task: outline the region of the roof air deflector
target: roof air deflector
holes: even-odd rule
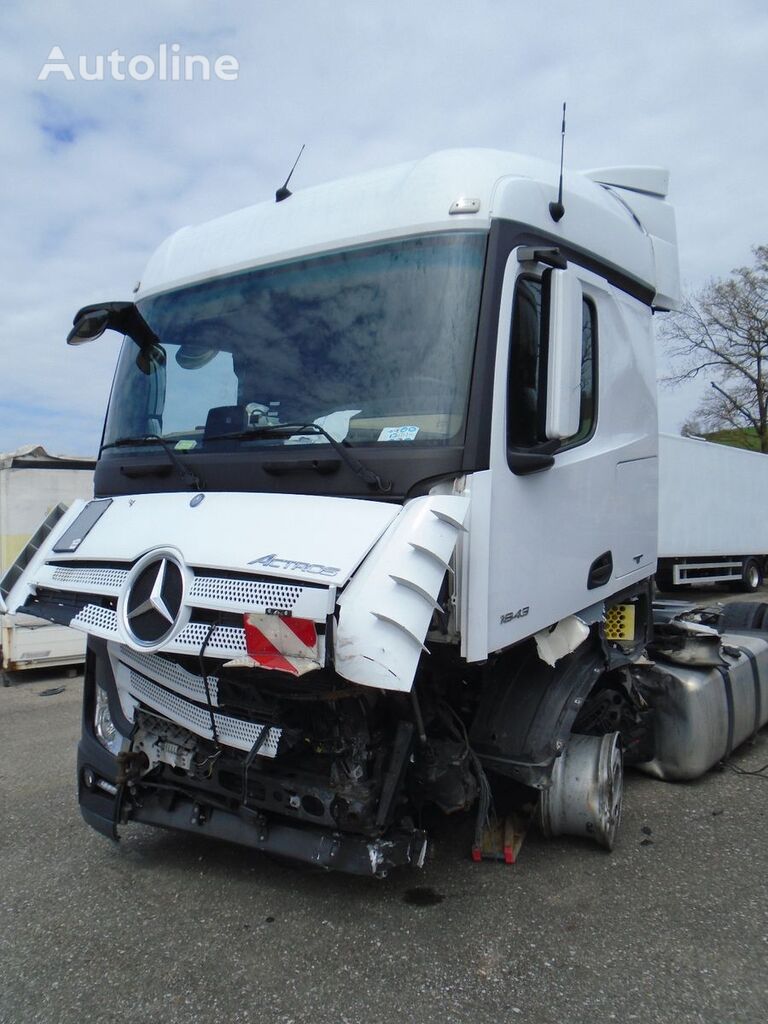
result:
[[[643,166],[621,167],[605,168],[583,171],[583,175],[599,184],[625,189],[663,198],[668,195],[669,185],[669,172],[666,168]]]

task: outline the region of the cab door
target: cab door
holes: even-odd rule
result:
[[[650,311],[639,311],[640,301],[620,296],[614,287],[594,273],[576,265],[552,267],[513,251],[507,264],[500,308],[491,446],[491,487],[487,651],[497,651],[592,605],[650,573],[655,553],[656,491],[656,429],[653,366],[641,351],[650,338]],[[561,314],[553,305],[557,275],[567,275],[568,293],[577,292],[569,323],[554,323]],[[564,420],[551,419],[552,408],[558,404],[557,388],[577,389],[575,413],[563,431]],[[563,360],[552,366],[552,345],[567,355],[569,343],[577,365],[570,384],[562,376]],[[570,342],[556,335],[558,329],[572,331]],[[632,502],[624,500],[629,482]]]

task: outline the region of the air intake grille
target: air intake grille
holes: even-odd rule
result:
[[[114,610],[89,603],[69,622],[70,626],[107,639],[114,640],[118,638],[117,616]],[[217,625],[208,640],[205,650],[206,655],[226,659],[236,658],[246,653],[245,632],[243,628]],[[193,622],[187,624],[177,637],[167,644],[166,649],[173,652],[194,655],[199,655],[210,629],[210,624]]]
[[[151,708],[200,736],[213,739],[209,710],[195,705],[151,682],[131,669],[129,688],[133,695]],[[250,752],[266,725],[245,721],[217,713],[213,713],[219,740],[228,746]],[[283,729],[269,726],[268,736],[259,752],[263,756],[275,758]]]
[[[95,588],[111,593],[117,593],[123,585],[128,574],[128,570],[92,566],[84,567],[75,567],[55,566],[51,578],[53,582],[70,585],[74,590],[79,590]]]
[[[214,602],[235,608],[239,607],[250,609],[257,607],[267,607],[287,612],[293,609],[301,594],[301,588],[288,585],[260,581],[202,576],[196,576],[192,586],[190,600],[194,604],[195,599]]]
[[[97,635],[112,638],[117,635],[117,621],[116,612],[112,609],[107,608],[92,604],[88,604],[71,620],[70,625],[76,628],[80,627],[87,632],[92,632]]]
[[[193,700],[204,703],[207,701],[205,686],[202,677],[189,672],[177,664],[155,655],[134,651],[124,645],[120,650],[119,658],[124,664],[161,683],[170,689]],[[218,678],[214,676],[207,676],[212,703],[218,706]]]
[[[245,631],[241,628],[225,626],[216,626],[205,648],[206,654],[210,653],[214,655],[218,652],[233,652],[232,656],[238,652],[246,653]],[[191,648],[195,653],[199,652],[210,630],[210,626],[205,623],[189,623],[172,643],[174,649]]]

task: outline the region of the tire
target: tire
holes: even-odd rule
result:
[[[744,559],[742,574],[742,579],[739,588],[742,592],[749,593],[753,593],[760,589],[763,583],[763,570],[759,560],[752,557]]]
[[[673,582],[673,564],[665,560],[658,563],[655,579],[657,590],[663,593],[672,593],[677,592],[682,589],[682,585],[675,585]]]
[[[720,632],[759,629],[768,629],[768,603],[754,602],[733,602],[724,606],[718,620],[718,628]]]

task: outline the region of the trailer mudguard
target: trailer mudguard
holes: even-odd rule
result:
[[[538,789],[548,788],[554,763],[566,745],[574,722],[587,696],[607,669],[605,654],[589,642],[551,667],[540,659],[533,643],[527,643],[520,649],[502,657],[488,670],[480,704],[470,731],[470,744],[487,769]]]

